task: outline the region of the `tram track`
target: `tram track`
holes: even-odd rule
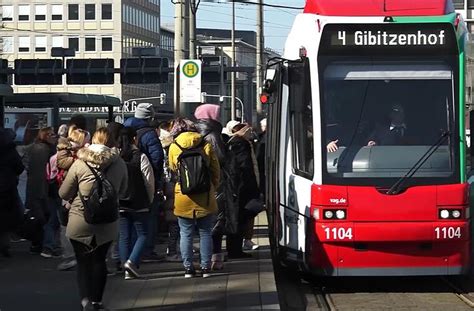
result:
[[[474,308],[474,296],[470,295],[474,290],[470,290],[472,281],[445,277],[381,277],[325,278],[309,277],[292,273],[283,273],[285,276],[276,278],[280,281],[279,287],[281,310],[291,311],[296,310],[322,311],[369,310],[459,310],[469,310]]]
[[[447,285],[453,289],[453,293],[462,301],[471,308],[474,308],[474,297],[467,293],[465,292],[469,292],[467,290],[463,290],[462,287],[461,287],[445,277],[441,277],[441,280],[447,284]]]

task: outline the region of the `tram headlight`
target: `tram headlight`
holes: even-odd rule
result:
[[[440,217],[443,219],[448,219],[450,216],[450,214],[448,210],[444,209],[440,211]]]
[[[344,210],[337,210],[336,213],[336,218],[340,220],[344,219],[346,218],[346,214]]]
[[[334,216],[334,212],[332,211],[328,210],[324,212],[324,215],[325,219],[332,219]]]
[[[456,219],[461,217],[461,211],[459,210],[452,210],[451,214],[453,218],[457,218]]]

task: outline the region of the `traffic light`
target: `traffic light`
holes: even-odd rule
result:
[[[166,83],[168,82],[169,68],[169,62],[167,58],[151,57],[145,58],[137,58],[121,59],[120,66],[121,84],[147,84]]]
[[[0,84],[7,84],[8,82],[8,61],[5,59],[0,59]]]
[[[204,83],[221,82],[221,73],[224,69],[223,57],[217,56],[201,56],[202,64],[202,80]],[[224,81],[227,80],[227,76],[224,71],[223,75]]]
[[[63,63],[61,59],[18,59],[14,61],[15,70],[14,75],[14,81],[16,85],[62,85]]]
[[[67,73],[67,79],[66,77],[67,84],[114,84],[114,59],[68,59],[66,63]]]

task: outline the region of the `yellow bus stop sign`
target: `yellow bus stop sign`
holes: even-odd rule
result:
[[[196,62],[192,61],[189,61],[185,63],[182,69],[183,74],[187,77],[189,78],[193,78],[198,75],[200,68],[199,70],[199,66]]]

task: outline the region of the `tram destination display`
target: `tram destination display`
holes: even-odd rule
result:
[[[425,54],[453,54],[457,52],[457,45],[454,30],[451,24],[435,23],[431,24],[332,24],[325,26],[321,42],[320,54],[373,53],[398,53]]]

